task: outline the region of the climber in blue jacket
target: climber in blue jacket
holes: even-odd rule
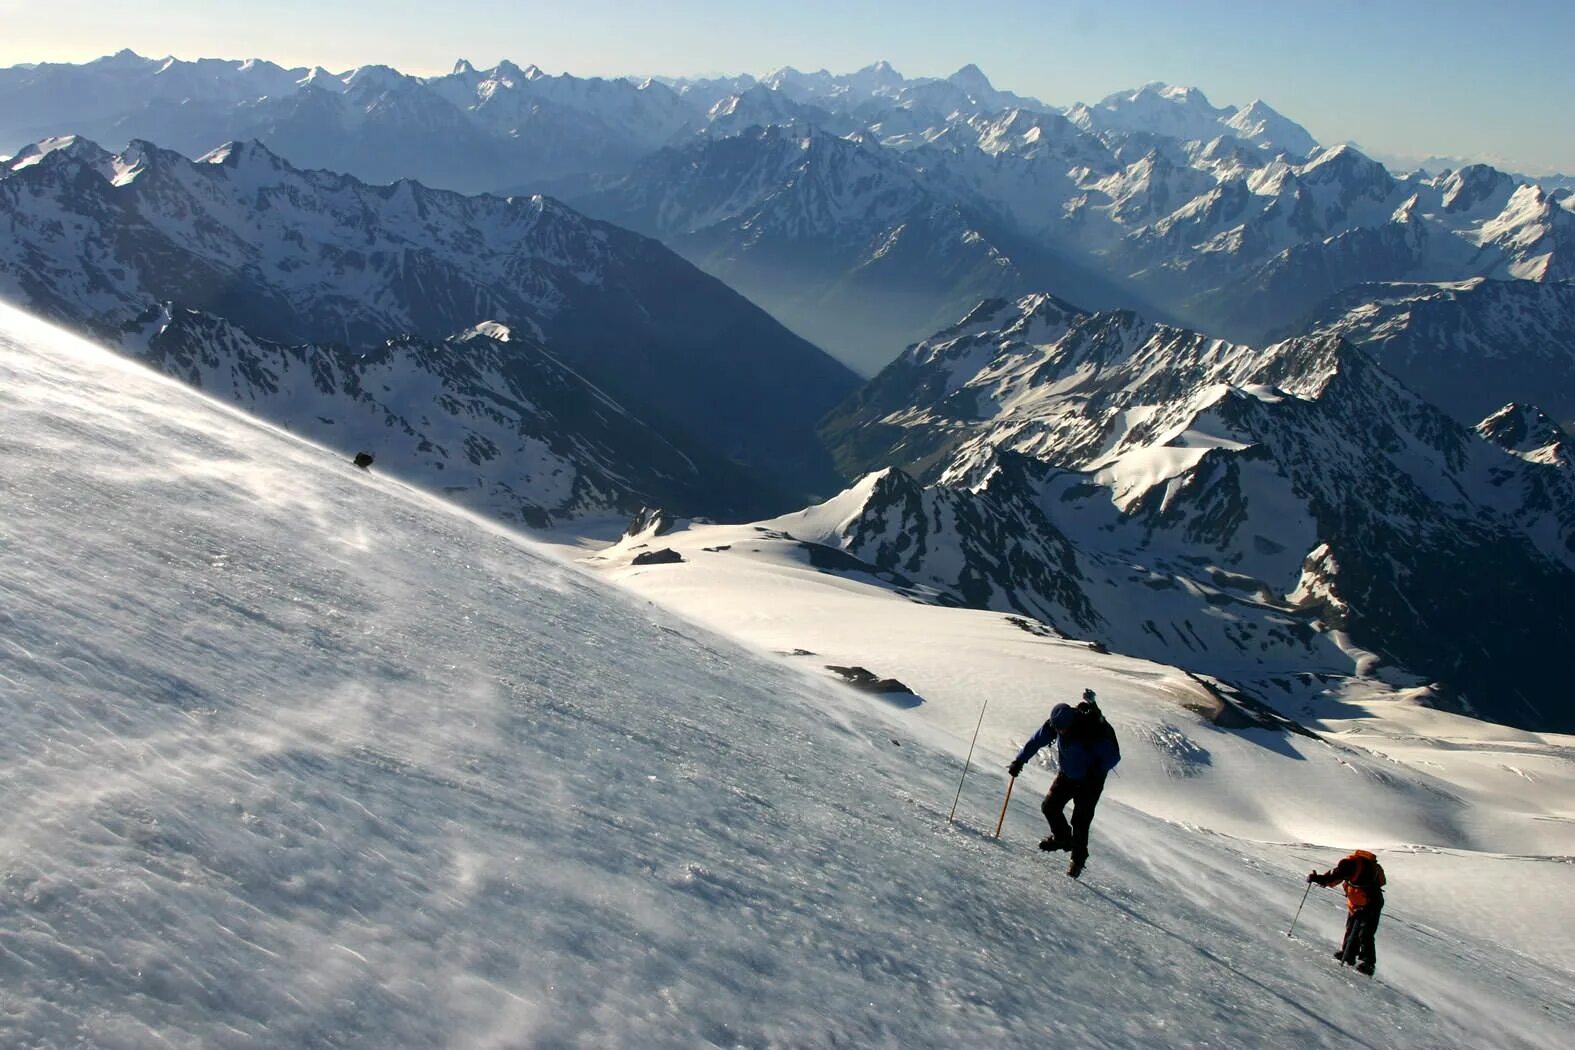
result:
[[[1045,746],[1058,742],[1059,770],[1041,807],[1052,831],[1038,846],[1045,851],[1069,850],[1072,858],[1066,874],[1079,878],[1087,859],[1090,826],[1108,774],[1120,761],[1120,749],[1113,729],[1100,712],[1093,689],[1085,689],[1082,702],[1076,707],[1063,703],[1054,706],[1049,719],[1027,742],[1008,768],[1010,775],[1017,778],[1026,762]],[[1070,826],[1063,811],[1070,801],[1074,806]]]

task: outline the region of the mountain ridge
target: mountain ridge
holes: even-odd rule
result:
[[[407,182],[373,187],[345,175],[297,170],[259,144],[231,144],[194,161],[143,142],[114,155],[82,139],[65,139],[20,154],[0,170],[0,210],[11,222],[12,237],[0,250],[0,290],[55,317],[116,340],[121,329],[161,302],[214,313],[261,339],[283,344],[322,342],[375,345],[406,334],[439,341],[485,321],[501,322],[537,340],[656,428],[746,463],[798,491],[825,491],[834,477],[814,438],[813,423],[856,381],[853,374],[730,290],[648,238],[586,218],[550,198],[468,197]]]
[[[1090,314],[1045,295],[984,304],[960,324],[909,350],[827,420],[823,431],[845,471],[910,469],[924,486],[877,487],[892,508],[917,506],[915,491],[937,490],[931,501],[971,503],[969,512],[927,515],[957,520],[951,540],[927,541],[921,514],[873,505],[861,514],[868,527],[833,530],[851,552],[909,551],[900,571],[987,608],[1025,611],[1076,636],[1218,677],[1263,698],[1287,675],[1393,673],[1415,685],[1432,681],[1433,703],[1467,703],[1482,715],[1522,725],[1572,726],[1575,713],[1548,703],[1558,680],[1555,636],[1575,628],[1559,596],[1575,583],[1575,480],[1565,451],[1532,408],[1505,409],[1478,429],[1457,423],[1383,371],[1368,353],[1335,333],[1319,333],[1256,350],[1120,313]],[[1016,560],[1035,571],[998,567],[1009,542],[980,543],[969,515],[1034,522],[1006,529],[1036,552]]]

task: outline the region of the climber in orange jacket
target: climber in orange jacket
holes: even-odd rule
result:
[[[1359,849],[1343,859],[1331,870],[1321,874],[1315,872],[1308,874],[1307,881],[1327,887],[1344,883],[1348,906],[1348,915],[1343,943],[1334,956],[1345,965],[1355,964],[1359,973],[1370,975],[1374,973],[1376,958],[1374,940],[1384,902],[1385,874],[1374,853]]]

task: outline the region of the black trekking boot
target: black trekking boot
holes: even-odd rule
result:
[[[1069,844],[1063,840],[1059,839],[1052,835],[1041,840],[1038,845],[1042,851],[1051,852],[1063,850],[1069,848]]]
[[[1068,876],[1075,879],[1080,877],[1086,862],[1086,857],[1074,855],[1066,872]]]
[[[1356,971],[1362,975],[1373,976],[1375,969],[1374,963],[1369,960],[1363,960],[1356,965]]]

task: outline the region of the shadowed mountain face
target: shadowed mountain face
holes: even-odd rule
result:
[[[13,234],[0,251],[0,293],[111,339],[162,302],[215,315],[261,340],[284,344],[333,342],[363,347],[406,335],[440,341],[484,322],[497,322],[536,342],[681,445],[700,445],[778,481],[785,490],[824,491],[833,475],[812,431],[816,420],[857,382],[853,374],[721,284],[649,239],[584,217],[549,198],[465,197],[407,182],[376,188],[342,175],[299,171],[256,144],[232,144],[195,162],[143,142],[113,155],[84,140],[59,140],[25,151],[0,170],[0,206]]]
[[[639,419],[536,342],[489,321],[441,342],[408,336],[358,350],[335,344],[280,345],[259,339],[213,315],[164,307],[139,320],[122,333],[119,349],[137,360],[288,430],[340,451],[347,459],[363,450],[375,455],[375,469],[418,484],[490,517],[541,528],[564,520],[629,516],[646,506],[709,507],[718,515],[743,519],[781,505],[786,497],[738,466],[699,447],[684,447]]]
[[[1515,725],[1569,730],[1575,717],[1562,689],[1561,642],[1575,627],[1567,597],[1575,583],[1575,478],[1562,435],[1532,408],[1506,409],[1475,430],[1455,422],[1382,370],[1365,351],[1327,333],[1255,349],[1118,314],[1089,314],[1039,296],[984,305],[963,323],[911,349],[829,418],[823,431],[846,471],[901,466],[929,485],[890,479],[854,490],[864,502],[836,541],[854,553],[985,606],[1032,612],[1067,631],[1271,693],[1287,673],[1380,673],[1434,683],[1428,698]],[[984,538],[1000,529],[1023,550]]]
[[[587,212],[661,239],[702,268],[726,280],[793,328],[862,372],[872,375],[907,345],[952,322],[986,297],[1014,296],[1036,287],[1056,287],[1068,296],[1101,304],[1122,298],[1094,274],[1022,234],[974,197],[941,187],[871,139],[845,139],[810,125],[755,127],[724,138],[707,137],[663,151],[609,186],[570,199]]]
[[[1363,285],[1350,289],[1325,305],[1311,323],[1308,330],[1338,334],[1364,348],[1417,393],[1450,413],[1458,421],[1470,426],[1509,402],[1533,403],[1561,421],[1575,420],[1575,281],[1475,280],[1447,285]]]

